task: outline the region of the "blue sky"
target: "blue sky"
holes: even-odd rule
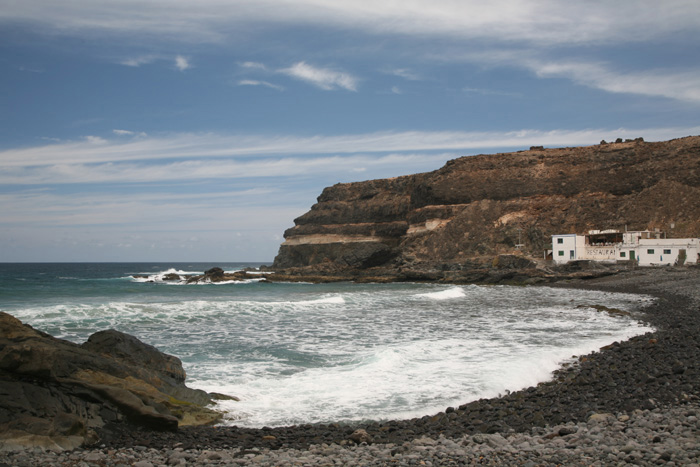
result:
[[[501,1],[252,0],[136,0],[0,0],[0,261],[271,261],[293,219],[308,210],[326,185],[434,170],[458,156],[526,149],[531,145],[558,146],[589,145],[619,137],[658,141],[700,133],[700,1]]]

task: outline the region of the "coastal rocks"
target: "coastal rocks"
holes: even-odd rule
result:
[[[0,446],[3,450],[25,446],[39,446],[51,449],[71,449],[82,444],[97,442],[96,430],[110,423],[126,422],[156,430],[176,430],[178,426],[213,423],[220,418],[222,414],[203,407],[212,401],[205,392],[188,388],[184,384],[185,374],[180,361],[175,357],[163,354],[133,337],[113,330],[96,333],[83,345],[74,344],[35,330],[10,315],[0,312]]]
[[[211,280],[221,279],[224,277],[224,273],[225,273],[223,269],[219,267],[213,267],[206,271],[205,271],[204,275]]]
[[[186,284],[199,283],[213,283],[233,281],[249,281],[262,280],[261,275],[250,269],[232,272],[225,272],[221,267],[213,267],[201,274],[195,274],[179,272],[173,272],[172,269],[162,274],[149,275],[143,274],[134,274],[131,277],[140,281],[154,283],[166,282],[167,283],[174,283],[174,282]]]
[[[598,419],[539,428],[535,427],[519,432],[449,436],[438,434],[392,443],[372,444],[364,443],[317,443],[303,449],[292,447],[272,448],[268,447],[246,448],[235,445],[215,448],[206,444],[190,447],[155,449],[140,445],[111,448],[104,447],[72,452],[22,452],[0,453],[0,464],[56,466],[88,464],[106,466],[130,465],[139,466],[172,465],[255,465],[261,467],[343,465],[381,466],[442,465],[448,466],[465,465],[520,466],[557,465],[577,466],[606,465],[697,465],[700,461],[700,424],[697,417],[700,407],[696,402],[680,406],[649,410],[634,410],[629,414],[607,415]]]
[[[167,273],[169,274],[165,274],[162,279],[164,281],[180,281],[183,279],[182,278],[179,274],[175,273]]]
[[[309,211],[295,220],[295,226],[287,230],[273,266],[277,270],[297,268],[296,274],[315,275],[321,269],[345,276],[364,275],[361,271],[371,269],[369,276],[401,275],[401,269],[421,274],[430,281],[431,271],[475,261],[487,269],[493,268],[488,262],[501,255],[541,258],[551,245],[551,234],[580,232],[592,229],[660,229],[675,237],[700,237],[700,137],[694,136],[670,141],[649,143],[642,140],[586,147],[546,149],[542,148],[505,154],[469,156],[453,160],[437,171],[396,178],[334,185],[325,189]],[[479,273],[463,274],[464,280],[480,280]],[[587,270],[591,277],[599,277],[600,271]],[[354,249],[359,250],[355,258],[348,253]],[[448,277],[437,273],[437,280]]]
[[[276,263],[276,267],[283,268],[291,268],[301,263],[312,266],[321,265],[328,262],[339,270],[360,269],[381,265],[393,258],[398,253],[395,249],[383,243],[375,242],[347,242],[339,243],[294,245],[295,246],[283,245],[280,250],[289,250],[288,253],[282,255],[282,259]]]

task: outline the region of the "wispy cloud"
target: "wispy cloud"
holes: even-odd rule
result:
[[[394,69],[386,70],[386,73],[392,75],[397,76],[410,81],[419,81],[424,79],[419,75],[410,70],[402,68],[398,68]]]
[[[514,97],[522,97],[522,94],[503,91],[489,89],[477,88],[466,87],[462,89],[465,93],[476,94],[486,96],[493,96]]]
[[[242,68],[253,70],[259,70],[263,71],[267,70],[267,67],[263,63],[248,61],[241,63],[238,65]]]
[[[285,88],[282,86],[271,83],[266,81],[258,80],[239,80],[237,84],[241,86],[262,86],[271,88],[282,92]]]
[[[319,2],[315,0],[298,0],[292,3],[282,0],[238,0],[235,8],[222,8],[221,0],[203,0],[196,2],[177,0],[169,2],[124,0],[116,7],[111,0],[96,0],[86,3],[34,0],[30,2],[13,2],[11,8],[2,8],[0,21],[36,22],[64,34],[91,34],[97,31],[112,34],[165,37],[182,41],[215,42],[224,40],[234,25],[246,22],[275,25],[283,24],[329,26],[339,26],[380,34],[416,35],[458,38],[487,38],[505,42],[524,41],[543,44],[574,44],[652,40],[659,36],[700,29],[700,3],[692,0],[621,0],[614,2],[595,0],[584,2],[497,0],[486,2],[475,0],[456,1],[452,0],[405,0],[401,2],[378,2],[374,0],[348,0],[341,2]]]
[[[352,75],[348,73],[336,71],[332,69],[316,67],[308,64],[302,61],[295,64],[288,68],[280,69],[279,72],[300,80],[305,81],[324,90],[332,90],[340,88],[352,91],[357,91],[357,87],[358,79]]]
[[[133,57],[127,58],[119,62],[120,64],[131,67],[139,67],[143,65],[149,64],[159,59],[159,57],[154,55],[142,55],[144,56]]]
[[[678,68],[621,70],[613,63],[583,59],[560,59],[543,56],[542,51],[521,50],[496,48],[476,52],[458,53],[443,53],[431,55],[429,59],[445,63],[452,63],[459,61],[474,63],[488,67],[518,68],[528,70],[541,79],[558,78],[567,79],[580,85],[613,93],[635,94],[656,97],[662,97],[687,102],[700,102],[700,67],[691,65],[683,69]],[[465,87],[464,92],[489,94],[494,91],[477,88]]]
[[[5,182],[11,182],[9,171],[13,168],[44,166],[68,167],[76,165],[174,160],[194,161],[202,159],[267,157],[265,164],[279,164],[275,160],[300,155],[308,158],[313,155],[357,155],[407,152],[467,151],[494,148],[520,148],[532,145],[562,146],[595,144],[602,139],[637,137],[641,136],[650,141],[659,141],[687,135],[700,133],[700,126],[679,128],[665,128],[557,130],[546,131],[529,129],[500,132],[420,131],[382,132],[348,135],[315,136],[227,135],[211,133],[194,134],[190,133],[123,139],[108,140],[97,136],[91,136],[79,141],[0,151],[0,167],[5,173]],[[192,164],[187,170],[207,170]]]
[[[118,61],[119,64],[126,66],[138,68],[145,65],[149,65],[158,62],[171,62],[177,70],[184,71],[192,67],[189,58],[182,55],[171,56],[152,54],[144,55],[130,57]]]
[[[686,101],[700,102],[700,68],[684,70],[649,70],[622,72],[611,69],[607,64],[601,63],[573,62],[556,62],[526,61],[525,65],[539,76],[547,78],[556,77],[568,78],[579,84],[615,93],[627,93],[668,98]]]
[[[181,55],[177,55],[175,58],[175,67],[180,71],[184,71],[192,67],[190,63],[189,59]]]
[[[146,137],[148,133],[142,132],[136,132],[128,130],[118,129],[113,129],[112,133],[118,136],[133,136]]]
[[[145,183],[224,179],[228,180],[288,177],[309,177],[323,174],[339,176],[344,173],[383,170],[401,168],[405,172],[410,167],[420,168],[419,172],[425,170],[432,164],[436,169],[439,163],[457,155],[436,154],[390,154],[382,156],[361,155],[267,158],[257,158],[253,160],[191,160],[161,164],[131,163],[73,164],[58,164],[33,167],[12,168],[3,171],[0,175],[0,183],[8,185],[18,185],[118,183],[138,184]]]

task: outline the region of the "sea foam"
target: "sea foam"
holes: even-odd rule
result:
[[[460,298],[465,297],[466,293],[462,287],[452,287],[445,290],[420,294],[417,294],[417,297],[421,297],[436,300],[446,300]]]
[[[415,417],[431,414],[452,406],[537,384],[549,378],[553,369],[574,355],[583,355],[612,342],[650,331],[632,319],[598,312],[586,306],[600,304],[630,311],[644,305],[648,299],[640,296],[548,288],[453,286],[422,284],[267,284],[255,282],[224,287],[158,287],[117,279],[112,283],[95,283],[95,287],[75,284],[75,296],[51,294],[12,308],[12,315],[45,332],[80,343],[95,331],[110,328],[129,333],[165,352],[180,358],[188,374],[188,386],[238,396],[241,402],[222,402],[220,407],[231,412],[227,423],[253,427],[322,422]],[[173,268],[173,272],[184,273],[184,268]]]

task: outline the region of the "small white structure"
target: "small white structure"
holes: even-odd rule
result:
[[[669,239],[660,231],[644,231],[622,232],[615,230],[593,230],[584,235],[572,234],[552,235],[552,258],[555,263],[562,264],[578,260],[589,260],[605,262],[634,261],[642,266],[696,264],[700,254],[700,238]]]

